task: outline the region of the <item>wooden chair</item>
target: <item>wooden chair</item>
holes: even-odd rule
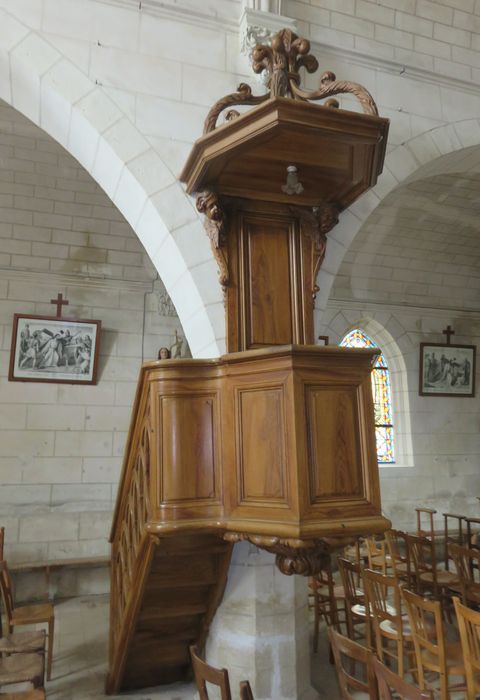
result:
[[[426,537],[434,541],[435,537],[434,524],[434,520],[433,516],[437,513],[436,509],[424,508],[415,508],[417,521],[417,533],[416,533],[418,537]],[[427,524],[425,527],[422,521],[427,520]]]
[[[368,568],[371,570],[379,570],[383,574],[387,574],[388,569],[392,567],[392,562],[391,557],[388,551],[386,540],[376,540],[373,536],[366,538],[366,544],[368,556]]]
[[[22,654],[14,654],[0,658],[0,687],[7,685],[26,683],[31,683],[34,688],[43,688],[44,682],[44,656],[40,654]]]
[[[199,695],[199,700],[209,700],[206,684],[207,682],[218,687],[220,692],[221,700],[232,700],[229,682],[228,673],[227,669],[218,669],[211,666],[201,659],[198,653],[198,648],[193,645],[189,647],[195,681]]]
[[[480,548],[480,541],[478,541],[478,533],[480,530],[480,518],[472,517],[465,517],[464,520],[466,527],[466,543],[468,547],[473,548]]]
[[[464,690],[464,686],[452,686],[449,680],[451,676],[465,676],[465,668],[462,657],[462,649],[460,643],[446,643],[445,638],[441,604],[438,600],[428,600],[410,591],[403,589],[402,594],[406,604],[415,647],[418,683],[422,690],[427,688],[426,673],[433,673],[439,677],[440,700],[450,700],[450,691],[455,690],[460,691]]]
[[[458,584],[453,584],[452,588],[461,594],[463,605],[471,604],[480,605],[480,550],[453,544],[448,545],[449,555],[453,562],[458,580]]]
[[[357,587],[356,582],[361,575],[361,566],[342,557],[338,557],[338,564],[345,594],[345,609],[347,633],[348,637],[353,641],[364,638],[368,647],[371,647],[371,617],[366,602],[364,592]],[[357,631],[358,626],[363,626],[363,632]]]
[[[5,529],[2,525],[2,527],[0,527],[0,560],[4,560],[4,547],[5,533]]]
[[[377,683],[379,700],[394,700],[394,698],[401,698],[404,700],[435,700],[432,691],[428,690],[422,690],[408,683],[398,675],[389,669],[375,657],[373,657],[372,663]]]
[[[450,598],[448,591],[451,586],[458,584],[458,576],[452,572],[438,569],[437,565],[434,540],[430,538],[407,535],[409,549],[412,561],[416,593],[421,594],[430,593],[432,597],[441,602],[442,612],[449,614],[448,605]]]
[[[13,634],[15,627],[25,625],[34,625],[47,623],[48,627],[48,647],[47,670],[47,680],[51,680],[51,674],[53,655],[54,631],[54,610],[53,605],[49,603],[37,604],[15,607],[14,602],[11,581],[6,561],[0,561],[0,590],[3,601],[4,609],[8,624],[8,630],[9,634]]]
[[[254,700],[254,698],[250,685],[248,681],[241,681],[240,684],[240,700]]]
[[[406,646],[409,642],[411,650],[410,655],[412,660],[414,655],[412,634],[405,615],[402,616],[401,597],[397,579],[393,576],[387,576],[380,573],[366,569],[363,573],[363,580],[365,592],[373,619],[373,624],[377,655],[382,662],[390,664],[393,659],[396,663],[397,671],[400,677],[404,677],[406,668],[405,659]]]
[[[346,625],[345,604],[345,593],[343,585],[336,585],[333,576],[330,564],[327,568],[319,572],[319,574],[311,578],[310,585],[313,596],[314,616],[314,628],[313,649],[315,653],[318,648],[319,628],[322,618],[328,626],[333,625],[336,630],[342,632],[341,625]]]
[[[463,526],[464,516],[450,513],[443,513],[444,523],[444,538],[445,560],[445,569],[449,571],[450,559],[448,545],[453,544],[463,545]],[[449,520],[454,520],[456,524],[455,532],[459,533],[454,536],[450,527],[449,530]]]
[[[27,653],[44,653],[46,644],[46,634],[44,630],[37,631],[30,631],[14,633],[0,638],[0,654]]]
[[[407,587],[411,587],[411,582],[412,576],[411,569],[410,552],[408,546],[408,540],[407,533],[399,530],[391,529],[385,532],[385,536],[388,549],[391,560],[394,575],[399,579],[405,581]]]
[[[461,604],[458,598],[454,596],[453,600],[458,623],[465,667],[467,690],[467,700],[475,700],[478,695],[480,676],[480,612],[472,610]]]
[[[360,691],[367,694],[370,700],[377,700],[377,689],[372,664],[373,655],[370,650],[335,631],[331,626],[328,630],[329,639],[333,654],[340,690],[341,700],[354,700],[356,692]],[[356,673],[358,664],[360,663],[363,674]],[[344,663],[342,656],[348,659],[348,663]]]

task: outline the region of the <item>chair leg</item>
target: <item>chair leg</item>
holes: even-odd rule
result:
[[[47,672],[47,680],[51,680],[51,676],[53,656],[54,632],[54,617],[48,621],[48,649]]]

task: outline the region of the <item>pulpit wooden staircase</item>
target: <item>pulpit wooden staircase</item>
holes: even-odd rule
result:
[[[154,412],[146,372],[142,374],[137,393],[112,531],[112,574],[110,642],[110,670],[107,681],[107,693],[174,682],[186,678],[190,668],[189,645],[194,642],[202,646],[215,611],[223,594],[233,545],[204,530],[197,534],[181,532],[165,537],[158,536],[162,526],[160,509],[154,507],[158,484],[157,461],[152,453],[152,442],[159,438],[151,423]],[[188,437],[183,435],[184,446]]]
[[[321,567],[327,548],[323,536],[341,541],[357,533],[384,531],[389,522],[381,516],[375,446],[370,370],[377,351],[315,346],[280,346],[227,355],[216,360],[170,360],[146,363],[141,371],[112,529],[112,571],[109,675],[107,681],[107,693],[168,683],[187,678],[190,666],[188,648],[192,643],[202,647],[225,587],[233,542],[245,539],[276,554],[278,568],[286,574],[310,574]]]

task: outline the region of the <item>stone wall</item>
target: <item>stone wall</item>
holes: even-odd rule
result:
[[[332,299],[324,315],[325,323],[322,330],[335,345],[347,332],[355,327],[363,328],[382,349],[391,372],[392,388],[393,420],[395,431],[395,464],[380,466],[382,508],[397,528],[415,530],[416,522],[415,507],[435,508],[439,512],[435,517],[436,528],[443,527],[442,512],[460,513],[478,517],[479,507],[477,497],[480,493],[480,483],[478,467],[480,456],[479,420],[480,398],[477,394],[474,398],[430,397],[419,396],[419,346],[421,342],[446,342],[441,330],[449,324],[457,330],[453,342],[478,345],[480,341],[480,314],[470,314],[437,309],[412,308],[377,303],[343,301]]]
[[[109,552],[107,540],[139,367],[143,359],[155,359],[160,346],[173,344],[175,328],[182,332],[175,310],[135,233],[93,179],[61,146],[13,109],[2,102],[0,114],[0,524],[6,526],[7,554],[10,562],[102,555]],[[55,307],[48,302],[60,292],[70,301],[64,315],[102,320],[98,386],[8,382],[13,313],[55,315]]]

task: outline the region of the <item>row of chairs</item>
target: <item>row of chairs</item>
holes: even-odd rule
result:
[[[357,692],[364,693],[372,700],[392,700],[399,697],[405,700],[433,700],[433,693],[428,690],[421,690],[409,684],[397,674],[393,672],[380,662],[371,650],[351,640],[329,626],[328,631],[330,644],[337,673],[342,700],[355,700]],[[361,664],[361,673],[358,672],[358,664]]]
[[[460,644],[445,645],[443,619],[450,592],[461,593],[463,603],[478,602],[478,582],[472,580],[472,570],[478,576],[479,551],[452,544],[448,545],[458,574],[444,572],[438,568],[432,542],[427,538],[402,535],[407,538],[405,550],[400,554],[396,546],[397,533],[390,531],[381,551],[377,544],[365,548],[371,569],[363,569],[360,562],[339,558],[338,562],[342,583],[341,587],[335,583],[330,569],[323,573],[318,586],[314,582],[315,612],[316,619],[314,649],[318,642],[318,619],[323,616],[329,626],[340,632],[344,631],[352,641],[362,641],[368,649],[375,649],[380,659],[390,664],[395,663],[400,677],[404,677],[406,670],[420,665],[419,658],[434,660],[433,666],[426,665],[425,673],[435,672],[443,676],[441,698],[448,698],[448,676],[465,674]],[[467,609],[459,600],[456,604],[457,611]],[[403,600],[408,611],[408,618],[402,611]]]
[[[4,559],[4,527],[0,531],[0,590],[7,626],[7,634],[4,633],[0,616],[0,687],[16,684],[30,684],[33,689],[16,693],[0,693],[2,700],[45,700],[45,657],[48,639],[47,680],[51,678],[54,632],[54,608],[50,603],[21,606],[15,606],[11,579],[6,561]],[[45,630],[33,631],[15,632],[15,628],[19,626],[43,624],[48,624],[48,638]]]
[[[377,674],[377,683],[384,688],[378,696],[381,700],[391,700],[390,689],[394,690],[399,697],[411,700],[434,697],[433,691],[425,687],[434,673],[439,677],[439,700],[449,700],[452,692],[466,692],[467,700],[474,700],[478,697],[480,666],[480,612],[474,611],[463,605],[457,597],[453,598],[460,636],[460,643],[446,642],[440,603],[426,599],[405,589],[402,592],[408,611],[408,621],[401,618],[400,608],[395,612],[386,610],[373,593],[372,581],[388,585],[383,574],[365,571],[365,587],[374,620],[376,645],[374,650],[369,646],[362,645],[341,634],[332,627],[328,628],[330,642],[339,680],[343,700],[352,700],[351,689],[369,692],[369,698],[377,698],[377,691],[372,677]],[[401,667],[400,659],[403,652],[399,650],[406,644],[413,645],[414,655],[410,665],[410,671],[419,688],[406,682],[404,677],[406,669]],[[367,666],[366,682],[352,675],[352,664],[345,666],[341,657],[342,653],[350,660],[359,661]],[[397,646],[397,655],[387,652],[382,639],[394,640]],[[397,674],[388,668],[395,659],[397,663]],[[462,676],[466,682],[456,684],[450,680]]]

